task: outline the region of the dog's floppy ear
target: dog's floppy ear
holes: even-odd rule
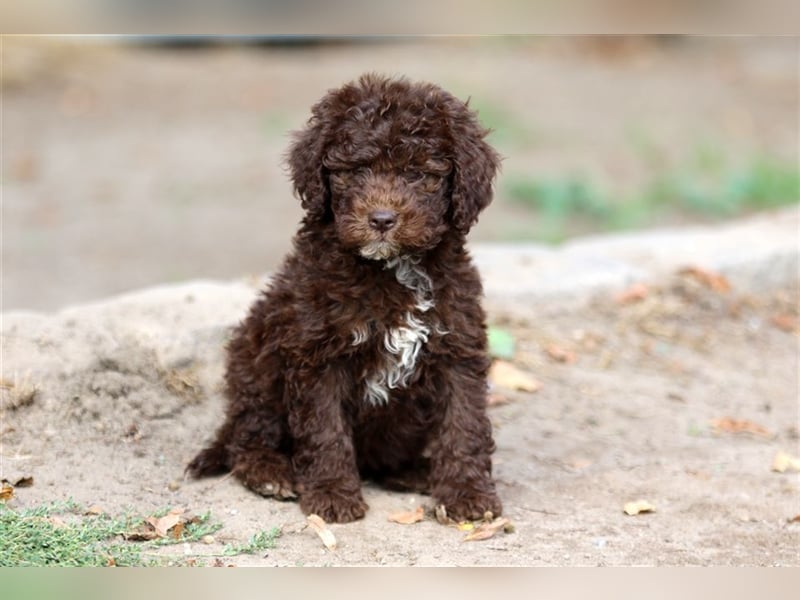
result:
[[[323,220],[329,212],[329,191],[324,175],[323,156],[326,140],[329,135],[329,126],[322,114],[321,102],[312,109],[312,116],[305,129],[292,133],[293,141],[286,156],[286,163],[289,169],[291,179],[302,206],[310,218]]]
[[[452,197],[452,211],[453,225],[465,234],[477,221],[479,213],[491,203],[493,192],[493,182],[500,164],[500,157],[496,152],[483,138],[491,132],[479,123],[476,113],[460,100],[451,97],[446,104],[449,126],[452,138],[454,167]]]

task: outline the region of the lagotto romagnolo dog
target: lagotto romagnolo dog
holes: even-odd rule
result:
[[[466,104],[435,85],[367,75],[327,94],[315,106],[305,129],[295,134],[287,158],[293,184],[306,213],[294,240],[294,249],[235,332],[227,348],[226,417],[212,444],[193,459],[186,470],[195,477],[231,472],[248,488],[267,497],[297,498],[304,513],[316,513],[327,521],[346,522],[363,517],[367,508],[360,489],[364,477],[389,487],[429,493],[457,521],[502,512],[492,476],[493,437],[486,409],[488,354],[481,282],[465,248],[466,235],[490,200],[499,157],[484,139],[488,132]]]

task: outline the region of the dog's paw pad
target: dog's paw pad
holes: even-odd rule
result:
[[[296,498],[296,494],[289,485],[276,482],[266,482],[252,486],[251,489],[255,492],[266,497],[274,497],[278,499],[291,499]]]
[[[368,507],[359,493],[354,495],[345,495],[337,493],[330,493],[317,492],[310,494],[304,494],[300,500],[302,511],[307,514],[318,514],[324,521],[341,523],[350,522],[364,517]]]
[[[440,523],[446,524],[453,521],[459,521],[485,519],[490,519],[497,516],[502,513],[502,505],[496,495],[488,494],[477,494],[473,496],[463,497],[449,501],[445,501],[438,504],[435,512],[437,519]]]

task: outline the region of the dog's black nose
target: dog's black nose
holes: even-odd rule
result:
[[[385,232],[394,227],[397,221],[397,213],[391,210],[385,209],[379,209],[370,213],[369,218],[369,224],[374,229],[381,232]]]

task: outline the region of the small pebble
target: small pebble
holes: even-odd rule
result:
[[[201,538],[202,543],[203,543],[207,545],[213,544],[215,542],[215,538],[211,535],[206,535]]]
[[[179,490],[181,486],[180,482],[174,480],[169,482],[167,486],[170,491],[175,491]]]

